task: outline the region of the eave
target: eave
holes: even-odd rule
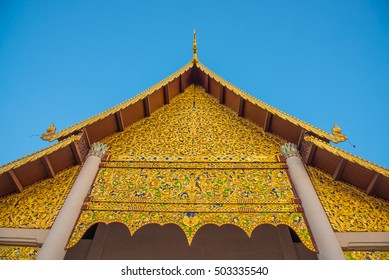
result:
[[[389,200],[389,170],[359,157],[342,150],[331,145],[312,136],[306,135],[300,147],[300,148],[305,164],[319,168],[332,175],[334,180],[341,180],[351,184],[370,195],[375,195]]]

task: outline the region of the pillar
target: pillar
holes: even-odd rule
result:
[[[38,260],[58,260],[63,259],[66,253],[65,248],[71,235],[73,229],[78,219],[82,206],[90,188],[91,187],[99,169],[99,165],[107,149],[108,149],[106,145],[99,143],[94,143],[91,146],[86,159],[59,213],[44,242],[37,257]]]
[[[291,179],[303,206],[305,215],[318,249],[318,258],[324,260],[336,260],[345,259],[344,255],[334,232],[315,190],[303,163],[296,145],[291,143],[288,143],[281,146],[281,151],[285,158]]]

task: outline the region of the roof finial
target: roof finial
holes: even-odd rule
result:
[[[197,53],[197,47],[196,36],[196,32],[194,28],[193,46],[193,57],[192,61],[193,63],[197,63],[198,62]]]

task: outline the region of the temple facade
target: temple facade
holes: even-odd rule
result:
[[[200,63],[197,54],[197,44],[194,36],[193,57],[189,63],[167,78],[131,99],[86,120],[56,133],[55,125],[51,125],[42,136],[42,140],[57,141],[52,146],[0,167],[0,259],[335,259],[389,259],[389,170],[336,148],[333,144],[348,139],[335,124],[331,134],[310,125],[256,99],[220,77]]]

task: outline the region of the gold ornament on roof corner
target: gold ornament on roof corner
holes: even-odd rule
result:
[[[56,129],[55,125],[54,124],[53,122],[46,130],[46,133],[42,134],[41,137],[42,140],[48,141],[52,142],[54,140],[53,137],[55,133]]]
[[[341,129],[338,125],[334,124],[333,129],[332,127],[332,131],[333,137],[332,142],[336,143],[343,142],[347,140],[347,136],[341,133],[342,130]]]

